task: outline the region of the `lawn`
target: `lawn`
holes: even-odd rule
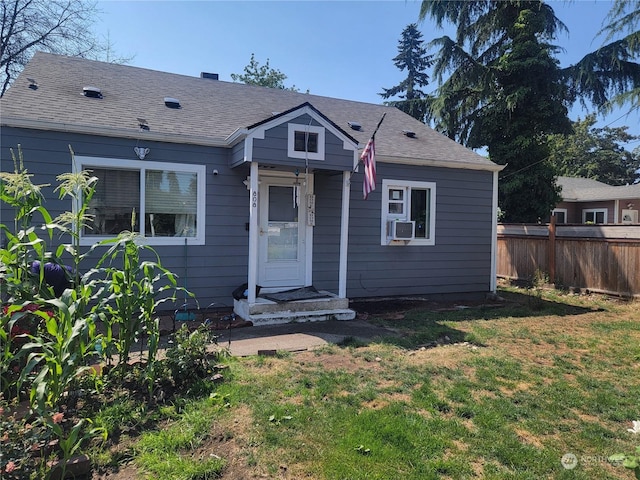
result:
[[[121,478],[188,479],[222,478],[323,479],[452,479],[475,478],[506,479],[594,479],[633,478],[633,472],[606,460],[617,452],[633,453],[640,439],[627,431],[632,420],[640,419],[638,368],[640,357],[640,316],[637,303],[599,296],[564,295],[557,292],[508,288],[499,292],[506,300],[502,307],[427,309],[377,313],[368,320],[396,329],[398,336],[367,345],[352,341],[315,351],[266,357],[230,358],[225,380],[210,396],[188,398],[166,410],[157,425],[97,455],[113,479]],[[120,462],[120,474],[107,465]],[[215,463],[213,469],[191,467]]]

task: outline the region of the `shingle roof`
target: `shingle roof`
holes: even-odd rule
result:
[[[384,112],[386,117],[376,137],[377,158],[381,161],[432,164],[455,167],[494,170],[502,168],[393,107],[339,99],[289,91],[187,76],[128,66],[38,52],[0,101],[1,125],[18,126],[139,138],[140,134],[138,118],[144,118],[149,126],[148,138],[176,142],[210,144],[224,144],[236,131],[271,118],[274,112],[283,112],[307,102],[364,146]],[[102,91],[103,99],[88,98],[82,95],[82,89],[87,86],[99,87]],[[167,108],[164,104],[165,96],[180,100],[181,109]],[[362,125],[361,132],[349,128],[348,121],[356,121]],[[417,138],[409,138],[403,134],[403,129],[415,132]],[[29,88],[29,77],[38,83],[38,89]]]
[[[600,201],[620,199],[629,199],[640,198],[640,184],[620,186],[611,186],[595,180],[581,177],[573,177],[559,176],[556,183],[562,188],[561,195],[564,201]]]

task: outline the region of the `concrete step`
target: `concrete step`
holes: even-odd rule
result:
[[[353,320],[356,316],[356,311],[349,309],[327,309],[325,310],[301,311],[283,311],[262,313],[250,314],[247,315],[248,318],[243,318],[252,322],[254,326],[265,325],[273,325],[291,323],[315,322],[319,321],[336,320],[344,321]]]

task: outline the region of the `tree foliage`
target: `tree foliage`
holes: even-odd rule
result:
[[[398,55],[393,58],[394,65],[402,71],[407,71],[407,77],[397,85],[388,89],[384,87],[381,95],[385,100],[398,95],[401,100],[390,101],[385,103],[396,107],[424,123],[428,108],[427,95],[419,88],[428,85],[429,77],[426,70],[432,66],[433,55],[429,55],[422,39],[422,35],[417,28],[417,24],[409,24],[403,31],[401,38],[398,43]]]
[[[636,148],[633,152],[626,149],[624,144],[640,139],[640,137],[627,133],[628,127],[610,127],[596,128],[596,114],[590,114],[583,120],[578,119],[573,125],[573,133],[569,135],[552,135],[549,142],[550,150],[550,160],[556,167],[559,175],[590,178],[611,185],[622,185],[640,182],[640,148]]]
[[[98,14],[96,2],[84,0],[1,0],[0,5],[0,94],[1,97],[37,50],[66,55],[97,58],[110,53],[111,45],[97,39],[91,30]],[[128,59],[116,59],[115,62],[122,63]]]
[[[487,147],[492,160],[506,166],[501,175],[499,189],[499,203],[507,221],[528,222],[546,218],[558,199],[555,165],[549,158],[549,134],[567,134],[572,129],[567,114],[568,109],[577,99],[600,107],[610,105],[611,100],[637,102],[640,82],[640,66],[634,62],[639,46],[637,32],[630,31],[624,38],[611,42],[586,57],[575,66],[561,69],[556,55],[560,48],[552,43],[566,27],[556,16],[551,6],[543,1],[509,0],[497,2],[489,0],[464,1],[423,0],[420,18],[431,17],[439,28],[446,22],[456,26],[455,39],[445,36],[433,40],[430,45],[439,49],[435,58],[434,71],[439,87],[431,104],[430,113],[437,129],[472,148]],[[621,28],[632,29],[637,22],[639,0],[616,0],[604,31],[615,37]]]
[[[240,74],[232,73],[230,76],[234,82],[241,82],[250,85],[255,85],[284,90],[299,91],[295,86],[290,87],[286,87],[284,82],[288,77],[279,70],[270,67],[269,58],[263,66],[255,58],[255,54],[252,53],[249,64],[244,67],[244,74]]]
[[[607,43],[584,57],[576,64],[563,69],[563,75],[570,88],[571,100],[579,99],[584,106],[588,101],[605,111],[611,111],[612,107],[629,105],[631,111],[640,108],[640,65],[632,60],[640,58],[640,0],[615,0],[606,20],[608,22],[599,33]]]
[[[431,111],[438,129],[472,148],[487,147],[491,158],[496,163],[506,165],[499,184],[499,203],[507,222],[532,222],[547,217],[559,199],[554,167],[548,160],[547,135],[553,133],[569,133],[571,125],[567,115],[566,89],[560,75],[558,61],[552,56],[559,48],[547,42],[566,27],[557,18],[550,6],[540,1],[511,0],[498,2],[488,0],[469,2],[450,2],[442,0],[426,0],[422,2],[421,19],[428,15],[441,27],[445,21],[456,25],[456,39],[445,36],[432,41],[430,45],[440,47],[434,62],[434,72],[440,84]]]

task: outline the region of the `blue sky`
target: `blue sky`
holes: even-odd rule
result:
[[[103,14],[97,24],[99,34],[109,39],[117,55],[133,57],[129,65],[198,77],[202,71],[218,73],[221,80],[231,81],[231,73],[242,73],[253,52],[261,65],[269,60],[270,66],[288,75],[285,84],[313,94],[373,103],[382,103],[379,92],[400,82],[405,76],[392,62],[402,31],[408,24],[418,22],[419,0],[357,1],[211,1],[104,0],[97,3]],[[611,6],[611,1],[577,0],[572,2],[552,1],[556,15],[568,26],[568,35],[562,34],[557,43],[567,50],[559,57],[562,67],[574,63],[585,54],[601,45],[602,38],[594,38]],[[599,126],[629,126],[629,132],[640,136],[640,114],[624,115],[628,108],[599,118]],[[443,34],[428,20],[417,24],[426,42]],[[588,112],[577,106],[570,114],[571,118],[584,117]],[[629,148],[640,145],[636,140]],[[433,83],[424,90],[437,86]]]

